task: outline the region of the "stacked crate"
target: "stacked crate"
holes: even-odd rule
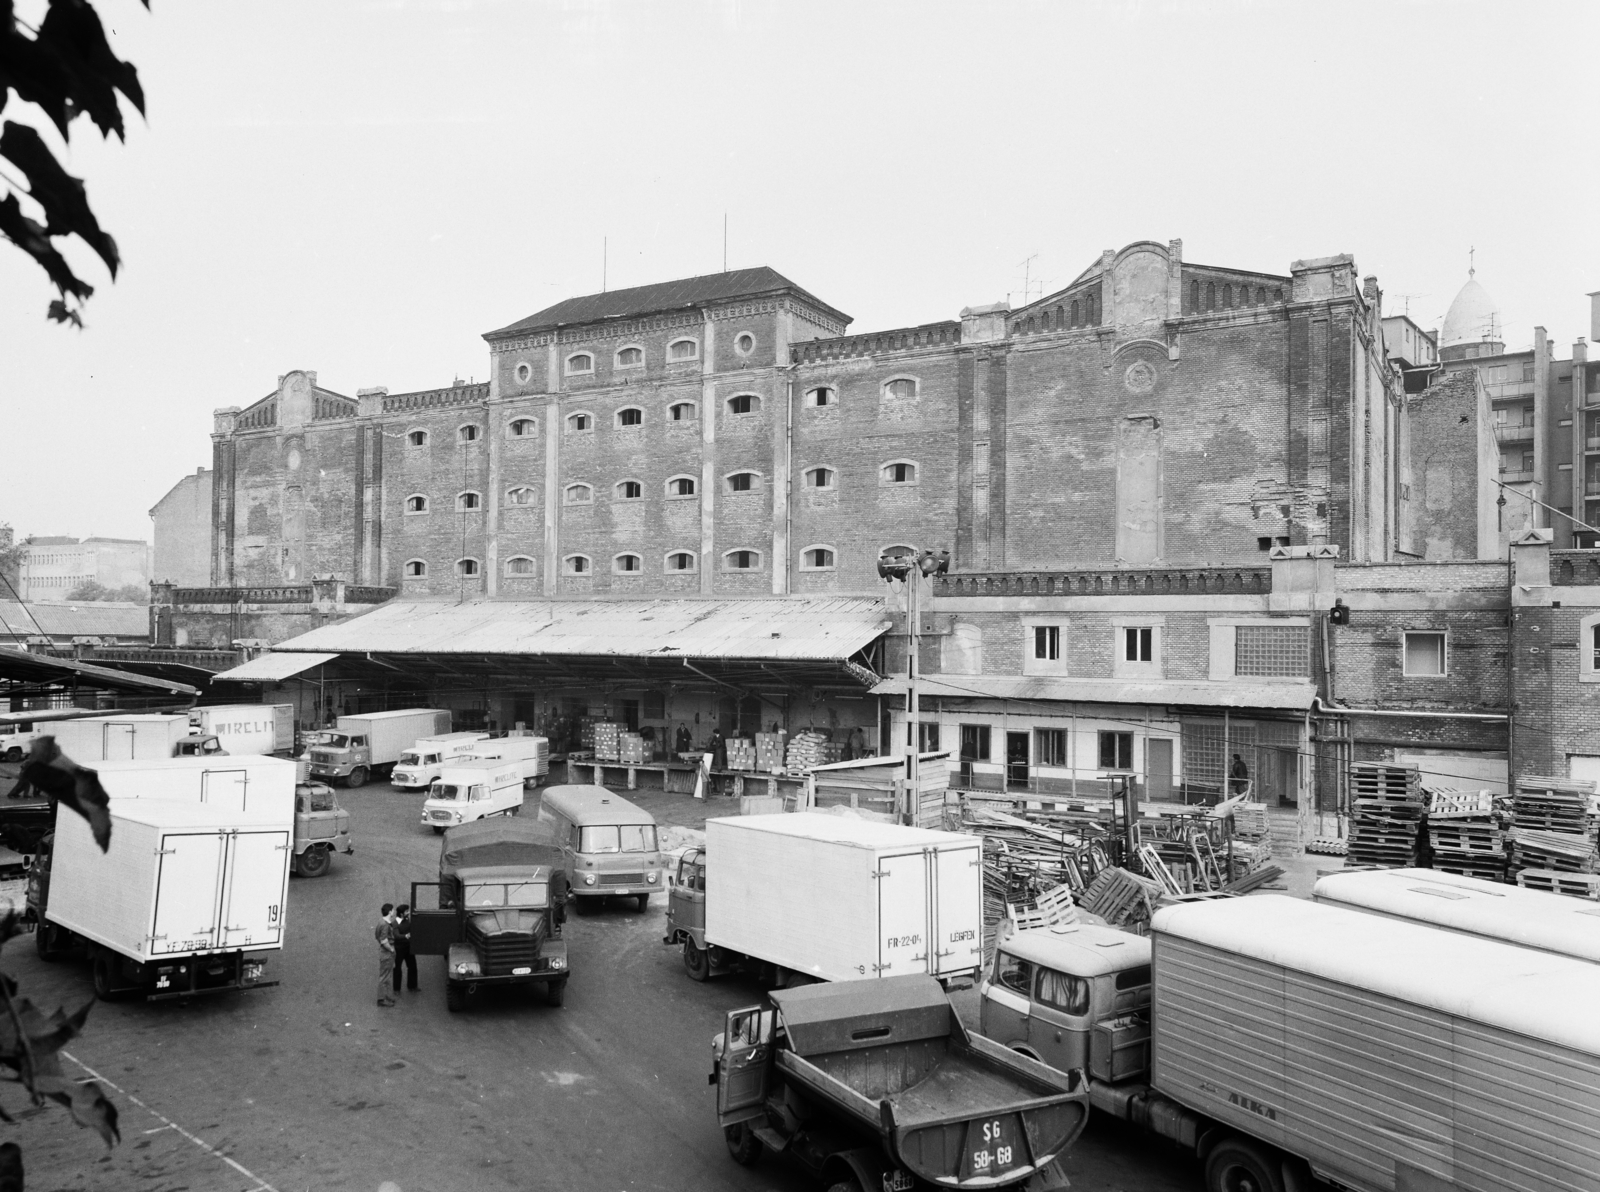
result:
[[[1271,861],[1272,853],[1268,812],[1265,804],[1247,801],[1236,804],[1232,809],[1233,832],[1230,844],[1234,876],[1243,876]]]
[[[596,760],[603,762],[615,762],[619,761],[621,737],[625,726],[617,722],[599,721],[592,724],[593,736],[592,745]]]
[[[1505,881],[1507,870],[1507,837],[1495,810],[1493,791],[1464,791],[1443,787],[1428,790],[1428,832],[1433,868],[1446,872],[1493,881]]]
[[[756,756],[755,769],[766,773],[783,773],[787,733],[781,731],[774,733],[757,733],[755,740]]]
[[[1426,805],[1420,782],[1420,772],[1416,767],[1381,763],[1353,763],[1349,772],[1353,811],[1346,867],[1406,867],[1416,864],[1419,836]]]
[[[837,759],[828,757],[831,743],[823,733],[813,730],[806,730],[795,735],[788,744],[786,756],[787,769],[791,772],[801,772]]]
[[[650,760],[649,749],[645,740],[640,734],[632,732],[621,732],[619,742],[619,760],[622,764],[635,765],[642,765]]]
[[[1553,892],[1600,898],[1600,862],[1591,808],[1595,783],[1539,776],[1527,776],[1519,780],[1512,802],[1512,863],[1518,885]]]
[[[752,771],[756,769],[756,750],[754,742],[747,738],[733,737],[726,740],[727,764],[729,769],[737,771]]]

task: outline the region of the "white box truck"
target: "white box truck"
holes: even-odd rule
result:
[[[420,739],[443,735],[451,732],[451,712],[434,709],[401,709],[382,712],[338,717],[335,728],[319,730],[312,735],[309,753],[311,778],[325,780],[343,780],[348,787],[360,787],[370,776],[387,774],[404,752]]]
[[[212,734],[194,732],[186,715],[168,714],[119,714],[102,717],[82,718],[49,723],[48,729],[37,735],[53,735],[59,748],[75,762],[90,767],[105,760],[150,760],[183,756],[213,756],[224,752],[220,743]]]
[[[1357,1192],[1589,1192],[1600,1187],[1600,1076],[1600,967],[1588,961],[1286,897],[1262,895],[1168,906],[1154,914],[1150,940],[1088,925],[1025,930],[1002,939],[982,990],[981,1029],[988,1038],[1061,1070],[1086,1072],[1092,1108],[1177,1143],[1200,1160],[1208,1192],[1291,1192],[1323,1181]]]
[[[431,787],[422,809],[421,824],[439,834],[454,826],[495,815],[517,815],[524,802],[524,787],[520,770],[516,763],[472,763],[460,765],[447,765]]]
[[[189,710],[189,721],[196,734],[215,736],[228,755],[292,755],[295,743],[295,717],[293,704],[268,705],[228,705],[195,707]]]
[[[419,739],[402,752],[390,776],[391,785],[403,789],[427,789],[439,775],[442,767],[465,755],[474,753],[477,746],[488,739],[489,734],[482,732],[457,732]]]
[[[267,955],[283,947],[292,824],[288,815],[243,812],[206,804],[142,798],[111,801],[112,839],[107,853],[101,853],[85,820],[67,807],[58,808],[55,832],[42,843],[29,878],[29,902],[37,917],[36,946],[41,957],[51,961],[81,947],[89,955],[96,993],[104,999],[134,994],[157,1000],[263,987]]]
[[[921,973],[947,981],[975,976],[981,965],[983,930],[981,841],[976,837],[831,814],[808,812],[707,820],[705,849],[687,849],[672,879],[665,944],[682,944],[686,971],[696,980],[738,969],[753,970],[774,985],[815,980],[833,981]]]
[[[462,759],[487,764],[505,762],[518,764],[525,782],[537,784],[537,780],[549,774],[549,743],[546,737],[527,735],[513,735],[507,737],[486,739],[479,742]]]

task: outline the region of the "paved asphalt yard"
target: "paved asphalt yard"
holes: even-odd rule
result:
[[[798,1170],[770,1155],[748,1170],[730,1160],[715,1121],[708,1048],[728,1009],[760,1001],[761,989],[739,977],[696,985],[684,974],[678,952],[662,945],[664,896],[643,915],[621,906],[567,921],[573,968],[564,1008],[552,1009],[536,997],[492,997],[459,1016],[445,1010],[442,958],[419,960],[421,989],[390,1010],[376,1006],[374,923],[382,901],[409,901],[409,882],[435,878],[440,840],[418,824],[422,796],[377,785],[339,794],[352,813],[357,852],[319,879],[291,878],[287,946],[268,966],[276,988],[177,1004],[107,1003],[96,1007],[66,1066],[107,1080],[121,1111],[122,1145],[109,1153],[57,1108],[34,1112],[0,1133],[23,1146],[29,1190],[76,1189],[110,1192],[376,1192],[386,1180],[404,1192],[794,1190],[815,1188]],[[1068,1163],[1076,1192],[1195,1192],[1202,1184],[1195,1166],[1156,1143],[1110,1124],[1091,1127]],[[39,1005],[74,1008],[92,996],[88,966],[75,962],[44,963],[25,937],[8,946],[2,964]],[[684,796],[640,793],[636,799],[665,823],[700,826],[709,808]],[[965,1019],[976,1021],[976,998],[957,995]],[[14,1111],[23,1103],[12,1088],[4,1103]]]

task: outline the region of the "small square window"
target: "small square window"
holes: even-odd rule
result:
[[[1403,649],[1404,653],[1403,672],[1408,677],[1444,677],[1447,673],[1446,634],[1441,631],[1405,632]]]
[[[1037,728],[1034,731],[1034,760],[1036,765],[1043,766],[1065,767],[1067,763],[1067,729]]]
[[[1098,735],[1099,739],[1099,768],[1109,770],[1131,770],[1133,766],[1133,736],[1132,732],[1100,731]]]
[[[1124,656],[1126,661],[1146,663],[1153,661],[1153,645],[1154,631],[1152,627],[1127,627],[1123,629],[1124,641]]]
[[[988,762],[990,758],[991,744],[990,725],[974,724],[961,724],[960,729],[960,743],[959,760],[964,761]]]
[[[1059,660],[1061,656],[1060,626],[1034,626],[1034,658],[1038,660]]]

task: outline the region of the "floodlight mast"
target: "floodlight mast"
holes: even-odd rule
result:
[[[907,647],[906,732],[904,742],[904,764],[896,810],[898,819],[905,824],[914,824],[920,800],[920,754],[921,750],[918,685],[920,662],[920,617],[919,596],[923,578],[948,572],[949,552],[945,551],[937,556],[929,549],[919,554],[912,548],[881,554],[877,566],[879,576],[886,582],[901,581],[907,591]]]

